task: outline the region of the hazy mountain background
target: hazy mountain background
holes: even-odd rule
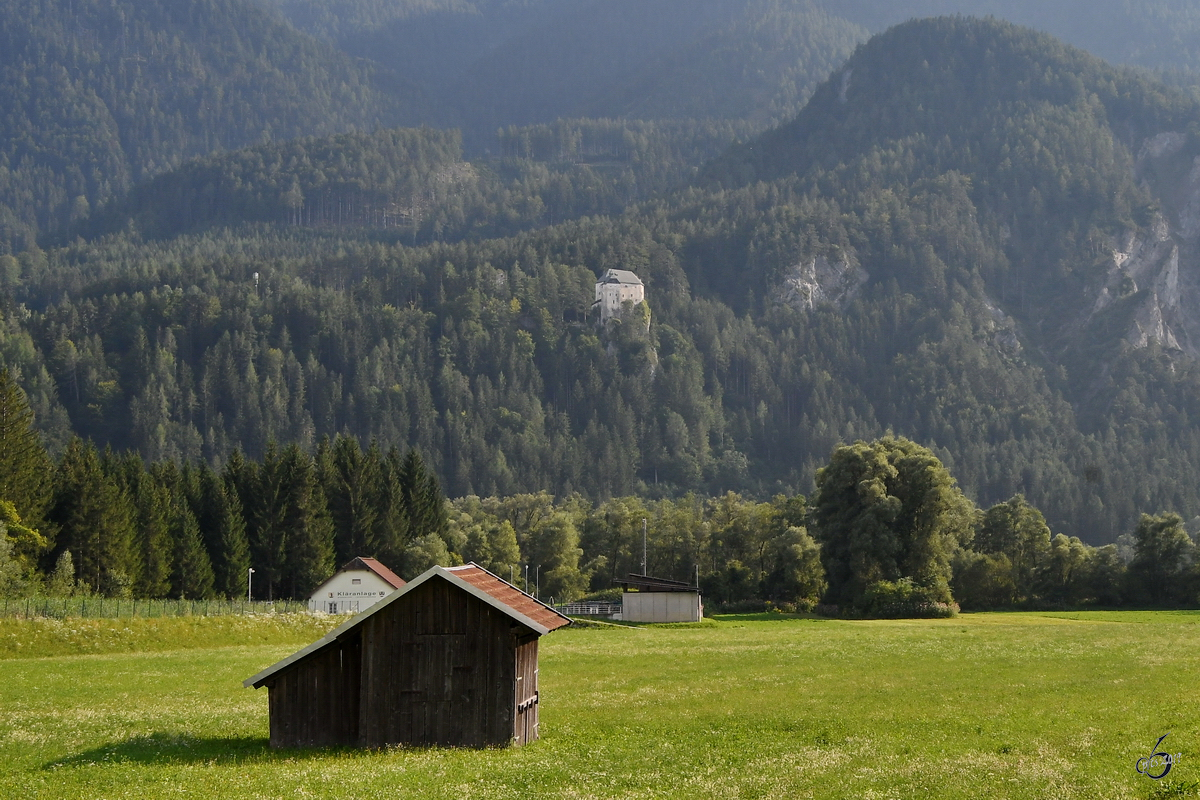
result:
[[[0,4],[0,92],[0,362],[16,370],[49,443],[61,449],[72,432],[158,460],[224,461],[237,448],[258,459],[273,441],[308,446],[338,433],[421,450],[451,495],[548,491],[589,496],[804,492],[836,443],[893,431],[933,447],[980,505],[1024,492],[1056,528],[1099,544],[1129,530],[1140,512],[1200,513],[1200,283],[1198,279],[1200,108],[1193,91],[1198,3],[897,3],[758,0],[341,3],[53,2]],[[610,267],[636,270],[647,283],[649,314],[598,329],[589,313],[595,276]],[[913,16],[958,12],[1009,18],[1062,38],[994,19],[944,17],[887,27]]]

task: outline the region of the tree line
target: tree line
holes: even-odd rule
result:
[[[1143,514],[1134,529],[1112,544],[1093,548],[1072,535],[1052,534],[1042,514],[1021,495],[980,510],[962,492],[948,470],[930,450],[900,437],[892,437],[840,446],[818,474],[809,522],[820,549],[826,589],[821,599],[831,611],[886,616],[947,615],[955,602],[968,610],[1101,607],[1194,607],[1200,598],[1200,568],[1195,541],[1178,513]]]
[[[74,437],[56,461],[42,447],[23,396],[6,371],[0,373],[0,591],[8,596],[34,594],[197,599],[244,596],[249,567],[255,566],[259,598],[304,598],[342,562],[361,555],[376,557],[409,579],[431,566],[474,562],[546,599],[615,598],[615,581],[634,571],[696,584],[711,610],[779,609],[876,616],[947,615],[956,604],[966,609],[1192,606],[1200,595],[1200,568],[1195,541],[1177,513],[1146,515],[1116,543],[1094,548],[1071,536],[1052,533],[1042,514],[1020,494],[985,509],[975,507],[933,451],[897,436],[839,446],[818,473],[813,496],[781,495],[762,503],[728,492],[721,496],[650,500],[628,495],[593,504],[577,494],[558,499],[546,492],[482,498],[473,495],[447,501],[419,453],[360,446],[351,436],[321,441],[311,456],[293,444],[281,449],[270,443],[262,460],[249,460],[236,451],[220,472],[201,464],[162,462],[148,466],[134,453],[119,455]]]
[[[269,442],[262,459],[248,459],[235,451],[219,472],[203,464],[160,462],[147,466],[137,454],[102,450],[75,436],[56,460],[45,451],[31,422],[31,412],[7,370],[0,370],[0,524],[5,592],[91,593],[118,597],[199,599],[246,596],[249,567],[255,567],[255,597],[303,599],[332,573],[336,565],[359,555],[373,555],[409,574],[439,562],[448,519],[439,482],[416,450],[361,448],[354,438],[323,440],[311,455],[292,444],[280,448]]]

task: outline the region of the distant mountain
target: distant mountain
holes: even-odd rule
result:
[[[440,100],[439,115],[425,122],[462,127],[469,153],[490,147],[490,134],[499,126],[549,122],[560,117],[736,119],[752,121],[765,128],[797,113],[812,89],[872,34],[909,19],[949,14],[988,15],[1045,31],[1110,61],[1158,70],[1173,83],[1195,85],[1200,65],[1200,9],[1167,0],[1066,0],[1050,3],[1027,0],[618,0],[408,0],[391,4],[376,0],[261,0],[279,8],[300,29],[331,42],[348,53],[374,61],[423,86]]]
[[[1139,347],[1150,341],[1200,358],[1200,293],[1192,293],[1184,273],[1200,270],[1196,215],[1200,200],[1191,163],[1200,153],[1200,140],[1193,135],[1200,107],[1192,98],[1039,34],[999,22],[943,18],[901,25],[873,39],[832,76],[795,120],[736,149],[709,170],[710,179],[724,185],[792,177],[848,201],[886,186],[912,186],[954,175],[964,177],[982,235],[1003,255],[992,271],[978,274],[997,299],[1020,293],[1022,313],[1037,323],[1038,345],[1060,350],[1085,333],[1094,351],[1097,329],[1129,324],[1119,337]],[[1123,324],[1111,319],[1120,307]]]
[[[815,0],[557,0],[380,3],[362,0],[315,4],[309,0],[279,0],[277,5],[297,27],[329,40],[352,55],[368,58],[424,86],[441,101],[439,118],[430,122],[461,126],[470,153],[489,149],[495,129],[579,117],[616,117],[640,119],[734,119],[755,121],[761,128],[795,114],[813,87],[836,67],[867,34],[866,30],[822,9]]]
[[[742,120],[762,128],[790,119],[802,108],[812,90],[832,72],[867,35],[864,29],[822,9],[816,2],[781,3],[774,0],[751,0],[728,19],[695,36],[693,40],[656,55],[651,61],[634,67],[588,101],[582,110],[586,116],[608,116],[641,119],[714,118]]]
[[[417,89],[383,69],[348,57],[331,46],[295,31],[279,14],[243,0],[163,0],[159,2],[60,2],[56,0],[6,0],[0,4],[0,176],[0,249],[9,242],[28,243],[37,231],[85,214],[89,207],[193,156],[268,140],[413,122],[429,115],[427,103]]]
[[[104,209],[125,214],[101,237],[0,259],[0,359],[16,366],[51,442],[74,431],[148,457],[223,460],[238,447],[257,457],[274,441],[308,445],[339,432],[421,450],[451,495],[548,491],[587,496],[805,492],[837,443],[895,432],[932,447],[973,499],[985,506],[1023,492],[1057,530],[1100,544],[1131,530],[1142,511],[1200,515],[1199,259],[1200,103],[1140,71],[1114,66],[1041,33],[995,20],[941,18],[900,24],[860,47],[818,87],[797,117],[761,135],[735,125],[574,121],[504,129],[492,158],[466,162],[453,135],[430,131],[383,131],[275,142],[188,162]],[[647,304],[601,328],[591,308],[594,279],[607,268],[631,269],[646,283]],[[438,186],[427,206],[437,223],[396,236],[353,215]],[[743,140],[688,182],[692,166],[722,138]]]
[[[1200,68],[1200,8],[1193,3],[1176,0],[1015,0],[828,0],[825,4],[830,11],[876,32],[909,19],[954,14],[994,17],[1047,32],[1110,62],[1144,67],[1169,73],[1177,80],[1195,84]]]
[[[496,156],[471,162],[464,160],[459,132],[431,129],[392,129],[287,140],[194,159],[137,186],[42,239],[46,242],[98,237],[124,231],[160,240],[222,227],[240,228],[261,223],[292,228],[345,231],[414,243],[501,236],[588,215],[620,213],[628,204],[688,183],[702,165],[723,152],[733,140],[754,130],[750,125],[730,122],[563,120],[549,125],[507,128],[498,134]]]

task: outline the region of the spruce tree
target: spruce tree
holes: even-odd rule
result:
[[[174,547],[171,586],[171,594],[181,599],[207,599],[213,596],[214,577],[211,563],[205,550],[197,521],[186,502],[177,500],[171,507],[171,530]]]
[[[242,516],[240,503],[222,478],[205,465],[185,470],[184,484],[187,488],[189,504],[197,520],[211,562],[214,575],[214,589],[218,594],[228,597],[245,597],[247,572],[251,564],[245,522]]]
[[[246,514],[247,528],[253,566],[259,579],[259,594],[270,600],[277,596],[284,578],[288,528],[287,512],[288,508],[287,489],[288,483],[282,458],[274,442],[269,442],[261,464],[231,459],[226,471],[228,479],[236,485]]]
[[[90,591],[117,596],[128,593],[131,589],[137,565],[134,543],[135,518],[128,498],[122,488],[104,472],[94,446],[76,437],[70,440],[55,473],[55,492],[49,520],[60,528],[56,543],[59,551],[69,549],[75,555],[78,580]]]
[[[267,599],[283,596],[298,598],[304,597],[334,570],[333,526],[312,459],[293,444],[281,451],[271,442],[254,479],[245,481],[254,488],[249,494],[252,523],[248,526],[251,533],[250,543],[256,571],[264,580]],[[251,470],[241,467],[248,475]]]
[[[0,367],[0,498],[11,502],[25,525],[35,530],[41,528],[44,514],[53,494],[53,463],[46,452],[33,425],[33,416],[25,397],[8,369]],[[30,557],[37,554],[24,552],[19,545],[16,551],[17,556]]]
[[[401,484],[402,460],[397,449],[393,446],[381,462],[380,512],[376,519],[374,535],[376,558],[393,569],[400,569],[404,561],[406,549],[412,538],[413,529],[404,500],[405,493]],[[372,450],[377,452],[377,448],[373,445]]]
[[[291,598],[298,599],[305,597],[332,574],[335,567],[333,539],[333,524],[329,515],[325,497],[317,479],[315,466],[311,458],[293,443],[283,452],[281,476],[283,481],[280,494],[285,503],[282,517],[286,528],[285,566],[287,577],[287,590]]]
[[[126,486],[137,518],[136,547],[140,562],[134,591],[137,597],[161,598],[170,595],[173,564],[173,546],[170,525],[171,492],[143,469],[142,461],[135,455],[131,454],[124,459]]]
[[[429,534],[444,536],[448,525],[444,499],[437,476],[428,470],[422,457],[416,449],[408,451],[400,466],[398,478],[402,501],[411,529],[410,537],[417,537]]]
[[[339,562],[358,556],[376,556],[378,551],[375,538],[383,503],[381,466],[376,448],[363,453],[356,439],[338,435],[331,445],[324,441],[319,445],[316,461],[322,487],[325,493],[334,528],[336,557]]]

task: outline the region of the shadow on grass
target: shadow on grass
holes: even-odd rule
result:
[[[334,754],[364,752],[346,748],[306,749],[271,749],[267,737],[215,737],[207,738],[159,732],[101,746],[44,764],[42,769],[47,770],[119,763],[135,763],[153,765],[208,763],[223,764],[251,761],[277,761],[324,757]]]

